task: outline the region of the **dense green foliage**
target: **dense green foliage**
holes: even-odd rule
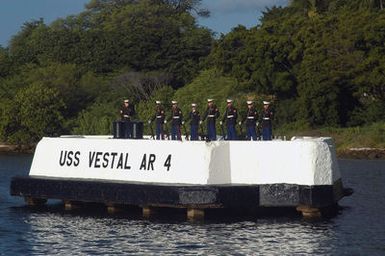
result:
[[[235,28],[232,32],[220,39],[211,54],[210,62],[218,67],[222,68],[223,72],[237,78],[239,82],[244,82],[249,90],[276,96],[277,120],[279,124],[304,120],[308,121],[311,126],[342,126],[372,122],[385,118],[384,75],[380,75],[385,67],[383,62],[385,14],[381,11],[355,10],[344,8],[333,11],[308,14],[291,8],[274,8],[266,13],[260,26],[249,30],[242,27]]]
[[[62,113],[64,109],[64,103],[59,96],[59,92],[53,88],[49,88],[40,84],[33,84],[18,91],[13,101],[8,101],[2,102],[2,110],[0,122],[0,129],[3,134],[9,134],[8,141],[15,143],[25,143],[37,141],[44,135],[53,136],[58,135],[62,131],[64,119]]]
[[[118,117],[118,109],[122,99],[128,97],[136,104],[139,119],[148,120],[153,114],[155,100],[163,100],[167,109],[172,98],[178,100],[183,111],[187,115],[191,101],[198,103],[200,112],[204,112],[206,98],[215,98],[222,113],[225,106],[225,99],[231,96],[242,114],[245,108],[245,100],[254,100],[259,104],[264,99],[273,100],[276,112],[275,127],[293,127],[311,129],[323,127],[340,127],[370,125],[385,120],[385,13],[383,0],[292,0],[287,7],[274,7],[265,11],[259,24],[249,30],[240,25],[227,34],[215,40],[210,30],[197,25],[195,16],[209,16],[208,10],[200,8],[200,0],[91,0],[82,14],[59,19],[48,25],[42,20],[27,22],[11,40],[8,48],[0,48],[0,140],[15,143],[35,142],[43,135],[53,136],[66,133],[81,134],[105,134],[110,132],[111,121]]]
[[[341,156],[342,155],[349,156],[349,149],[354,148],[374,148],[381,149],[385,148],[385,122],[378,122],[368,125],[351,127],[343,128],[337,128],[327,127],[321,128],[311,129],[305,125],[285,125],[276,130],[276,134],[280,136],[283,134],[289,138],[292,136],[311,136],[332,137],[335,141],[336,145],[337,155]]]

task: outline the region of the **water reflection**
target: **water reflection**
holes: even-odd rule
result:
[[[0,156],[0,255],[99,255],[104,254],[135,255],[258,255],[385,255],[385,185],[385,161],[340,161],[341,172],[345,186],[354,188],[355,192],[352,197],[343,199],[340,203],[345,210],[334,218],[315,222],[309,222],[297,217],[267,217],[256,219],[238,219],[207,221],[203,223],[192,223],[184,221],[184,216],[172,216],[147,220],[141,219],[140,215],[132,217],[122,216],[112,217],[104,213],[99,214],[95,211],[69,213],[54,204],[45,209],[33,210],[26,207],[20,198],[9,196],[9,184],[11,176],[27,174],[31,160],[30,156]]]
[[[285,218],[277,219],[265,219],[253,221],[214,223],[201,223],[197,224],[186,222],[172,223],[171,219],[168,223],[136,219],[135,220],[104,217],[100,218],[53,213],[45,214],[37,213],[28,215],[25,221],[32,230],[23,237],[30,242],[32,252],[46,252],[50,254],[125,254],[145,255],[156,254],[198,254],[202,255],[225,254],[261,255],[314,254],[327,254],[331,253],[330,241],[334,236],[330,221],[314,223],[298,220],[289,220]]]

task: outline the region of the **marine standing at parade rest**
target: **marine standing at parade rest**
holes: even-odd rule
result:
[[[172,140],[182,140],[181,135],[181,125],[184,124],[182,112],[180,108],[178,107],[177,102],[177,101],[172,101],[171,118],[171,136]]]
[[[135,109],[133,105],[129,103],[129,100],[127,99],[125,99],[123,104],[120,109],[121,120],[124,121],[131,121],[131,119],[135,114]]]
[[[236,127],[235,129],[236,121],[236,120],[238,116],[237,110],[233,105],[233,100],[229,99],[227,99],[227,106],[221,122],[220,123],[222,126],[223,122],[226,122],[227,132],[227,136],[226,140],[237,140]]]
[[[272,140],[272,127],[273,111],[272,111],[270,106],[270,102],[266,101],[263,101],[263,109],[261,113],[260,120],[260,121],[262,128],[262,139],[265,140]]]
[[[201,123],[207,119],[207,125],[208,139],[211,140],[216,140],[216,120],[219,116],[220,114],[218,109],[214,103],[213,104],[213,99],[208,99],[208,106],[206,111],[201,122],[199,123]]]
[[[198,130],[200,121],[201,120],[199,111],[197,109],[197,104],[193,103],[191,105],[192,109],[190,113],[189,112],[190,126],[190,131],[191,135],[190,140],[193,141],[199,140]]]
[[[258,118],[258,114],[253,104],[253,101],[247,101],[247,108],[246,115],[243,120],[240,124],[245,123],[246,127],[246,136],[247,140],[257,140],[257,138],[256,127]]]
[[[156,139],[159,140],[164,140],[164,123],[166,122],[165,117],[165,112],[163,106],[162,106],[160,101],[156,101],[156,105],[155,114],[151,120],[148,122],[150,123],[156,120]]]

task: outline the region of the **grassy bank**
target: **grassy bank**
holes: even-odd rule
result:
[[[385,153],[385,122],[379,122],[368,126],[344,128],[327,128],[311,129],[303,124],[292,124],[284,126],[274,131],[275,135],[287,136],[289,138],[293,136],[311,136],[332,137],[336,143],[337,155],[340,157],[367,158],[384,158],[383,154]],[[379,154],[381,156],[376,156],[375,154]]]
[[[19,145],[14,145],[0,142],[0,153],[33,153],[35,149],[36,145],[37,144]]]

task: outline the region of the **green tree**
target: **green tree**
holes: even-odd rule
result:
[[[118,108],[115,104],[111,103],[96,103],[91,106],[85,110],[81,111],[75,122],[75,124],[72,132],[73,134],[92,135],[102,135],[111,134],[112,121],[117,120]]]
[[[9,49],[14,65],[18,66],[23,65],[27,63],[38,63],[38,57],[44,50],[40,46],[44,40],[44,35],[47,29],[47,27],[44,23],[43,19],[42,19],[24,23],[22,27],[20,32],[13,36],[9,44]]]
[[[173,78],[173,87],[179,87],[190,81],[197,74],[201,60],[209,54],[212,42],[212,35],[210,31],[197,25],[196,20],[189,12],[197,8],[199,1],[153,1],[149,0],[135,1],[113,0],[107,1],[97,0],[90,2],[86,11],[76,16],[70,16],[64,19],[59,19],[47,27],[42,20],[26,23],[20,32],[11,40],[10,47],[11,55],[18,64],[55,62],[65,64],[75,64],[88,70],[104,74],[123,69],[137,72],[160,71],[170,74]]]
[[[113,13],[110,18],[105,24],[106,32],[114,35],[114,39],[118,45],[120,51],[116,56],[115,61],[129,67],[135,71],[149,71],[158,70],[173,75],[173,87],[179,87],[192,80],[193,76],[198,72],[201,59],[209,54],[212,41],[211,33],[206,29],[198,27],[194,18],[189,13],[183,12],[176,12],[171,6],[164,4],[155,4],[150,1],[140,1],[138,4],[128,5]]]
[[[0,79],[3,79],[9,75],[11,75],[10,74],[12,67],[12,62],[10,58],[8,50],[3,48],[0,45]]]
[[[14,101],[8,101],[3,105],[4,109],[1,114],[0,119],[1,134],[4,139],[12,143],[23,144],[36,142],[44,136],[55,136],[59,135],[63,128],[64,119],[61,113],[65,107],[64,102],[60,99],[59,94],[55,89],[50,88],[40,85],[32,85],[24,89],[21,89],[16,95]]]

